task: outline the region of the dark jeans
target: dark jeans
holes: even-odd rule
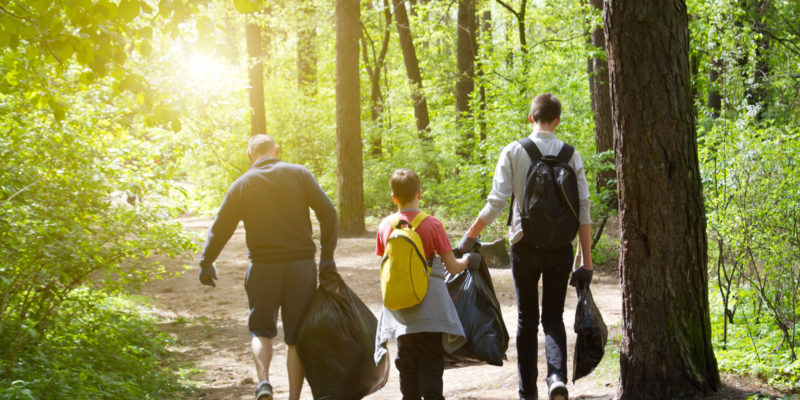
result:
[[[395,361],[400,377],[400,387],[403,400],[443,400],[443,390],[444,350],[442,346],[442,333],[436,332],[423,332],[403,335],[397,338],[398,351]]]
[[[563,312],[568,281],[571,270],[573,253],[571,245],[561,250],[537,250],[521,241],[511,246],[511,265],[515,286],[518,309],[517,343],[520,399],[537,399],[537,363],[539,311],[538,296],[538,279],[542,275],[543,283],[541,322],[544,329],[547,365],[547,377],[557,373],[566,383],[566,333],[563,318]]]

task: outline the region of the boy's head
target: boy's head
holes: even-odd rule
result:
[[[529,116],[530,123],[551,123],[560,118],[561,110],[561,103],[555,96],[550,93],[544,93],[536,96],[532,101]]]
[[[390,179],[390,184],[393,196],[399,204],[407,204],[417,199],[421,189],[420,180],[416,173],[409,169],[402,168],[394,171]]]

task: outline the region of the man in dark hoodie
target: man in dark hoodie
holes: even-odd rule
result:
[[[304,378],[304,372],[295,347],[299,327],[316,286],[316,247],[313,240],[309,208],[313,209],[320,224],[321,235],[320,276],[324,277],[323,271],[335,269],[333,255],[337,240],[337,216],[333,204],[309,171],[304,166],[282,162],[277,158],[280,150],[272,138],[266,135],[255,135],[250,139],[247,154],[252,163],[251,168],[232,184],[209,231],[200,262],[200,280],[203,285],[215,286],[216,272],[213,264],[240,221],[244,222],[247,245],[251,262],[245,281],[250,313],[248,325],[251,336],[251,345],[259,381],[255,396],[257,400],[272,400],[272,387],[269,382],[269,368],[272,356],[272,340],[277,334],[278,309],[281,309],[285,342],[288,346],[287,363],[290,399],[299,400]]]

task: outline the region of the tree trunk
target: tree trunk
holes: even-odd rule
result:
[[[602,153],[613,149],[613,127],[611,115],[611,101],[608,83],[608,60],[604,57],[589,58],[588,63],[589,80],[592,106],[595,124],[596,146],[597,153]],[[616,172],[613,168],[598,171],[596,175],[596,187],[599,194],[607,189],[616,192]],[[598,26],[591,34],[590,38],[592,45],[605,51],[606,46],[603,28]],[[615,194],[609,198],[606,206],[609,211],[618,209],[618,199]],[[603,0],[591,0],[592,7],[602,10],[603,6]]]
[[[470,96],[474,90],[475,59],[476,47],[476,35],[475,0],[459,0],[458,4],[457,27],[457,45],[456,60],[458,76],[455,87],[455,100],[456,122],[459,130],[463,132],[463,141],[460,146],[456,146],[456,153],[464,159],[468,159],[473,150],[474,132],[470,123],[463,123],[471,119]]]
[[[711,85],[711,88],[707,96],[707,107],[715,118],[720,116],[722,101],[718,88],[715,86],[720,74],[719,70],[721,66],[721,61],[718,59],[712,59],[709,69],[709,81]]]
[[[336,0],[336,119],[337,131],[336,148],[338,171],[337,182],[338,186],[339,230],[342,235],[357,235],[365,232],[363,197],[363,178],[360,105],[359,48],[360,26],[360,0]]]
[[[458,0],[458,7],[457,32],[457,70],[458,76],[455,88],[456,95],[455,97],[456,121],[459,121],[461,117],[468,117],[470,113],[470,107],[469,98],[474,89],[474,73],[476,36],[475,5],[475,0]]]
[[[251,110],[251,135],[262,134],[266,134],[265,108],[264,103],[263,80],[262,48],[261,41],[261,30],[257,23],[251,21],[246,24],[246,45],[248,57],[249,75],[249,99]]]
[[[684,1],[643,2],[636,0],[605,0],[605,30],[607,43],[614,128],[614,145],[619,182],[621,251],[620,270],[623,299],[622,345],[620,354],[621,376],[617,396],[621,399],[652,399],[697,398],[718,388],[720,381],[711,341],[708,299],[706,226],[698,160],[690,79],[688,17]]]
[[[384,99],[382,93],[380,84],[381,73],[385,64],[386,57],[391,36],[391,23],[392,21],[389,0],[383,0],[384,9],[383,34],[380,51],[375,55],[375,44],[367,33],[362,34],[362,53],[364,62],[370,81],[370,97],[371,101],[370,114],[372,122],[381,123],[380,119],[384,110]],[[370,140],[370,154],[377,156],[382,153],[382,139],[379,129]],[[371,50],[374,59],[371,63],[369,55]]]
[[[314,10],[309,0],[305,1],[302,6],[302,17],[298,24],[297,32],[298,36],[297,53],[298,87],[302,89],[306,94],[313,95],[316,93],[316,80],[317,66],[316,43],[316,32]]]
[[[414,104],[414,109],[417,127],[421,139],[430,140],[428,133],[429,119],[427,104],[423,91],[422,79],[410,29],[410,25],[405,6],[405,0],[393,0],[395,20],[400,44],[407,73],[408,78],[412,86],[412,100]]]
[[[486,120],[487,116],[486,109],[487,111],[486,85],[483,79],[484,75],[484,69],[482,59],[478,54],[478,50],[482,47],[476,44],[476,73],[479,83],[479,120],[480,142],[486,141],[487,124]],[[492,22],[491,11],[487,10],[482,13],[481,20],[481,26],[479,33],[481,40],[482,46],[486,46],[482,53],[487,55],[491,51],[492,35]]]

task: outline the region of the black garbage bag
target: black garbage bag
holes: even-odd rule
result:
[[[454,276],[446,272],[445,280],[450,296],[453,301],[466,336],[467,342],[452,354],[445,354],[445,362],[446,368],[451,368],[484,363],[501,367],[506,357],[505,353],[508,347],[509,337],[502,315],[501,308],[496,296],[487,264],[482,258],[479,270],[466,270]]]
[[[588,285],[580,285],[576,288],[578,301],[575,318],[574,329],[577,336],[573,361],[573,382],[589,374],[599,364],[603,357],[608,335],[607,328],[595,303]]]
[[[335,274],[327,285],[321,285],[315,292],[300,328],[297,346],[297,350],[315,400],[353,400],[360,399],[382,388],[388,380],[390,366],[387,354],[376,367],[373,357],[377,324],[377,319],[371,311],[344,282],[338,272],[330,271],[325,274]]]

